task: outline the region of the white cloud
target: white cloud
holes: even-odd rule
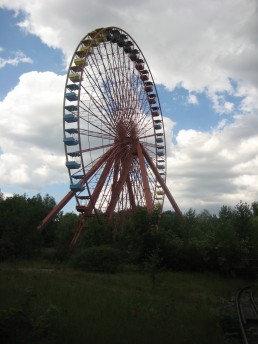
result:
[[[197,96],[193,94],[189,94],[188,99],[187,97],[187,101],[189,104],[193,104],[195,105],[199,104],[199,102]]]
[[[33,62],[33,60],[29,57],[28,57],[21,51],[17,51],[14,53],[14,57],[4,58],[0,57],[0,69],[3,68],[7,65],[17,66],[18,64],[23,63],[28,63],[32,64]],[[2,49],[0,49],[0,52],[5,51]]]
[[[232,112],[234,108],[234,103],[226,101],[225,98],[225,94],[218,94],[211,92],[209,95],[210,98],[213,104],[213,107],[215,111],[219,114],[227,114],[232,113]],[[231,94],[233,93],[231,92],[230,92]]]
[[[194,3],[188,0],[136,1],[120,1],[114,0],[107,2],[103,0],[87,1],[75,0],[71,12],[71,3],[67,0],[36,2],[25,0],[16,0],[11,2],[3,0],[1,4],[16,11],[23,10],[27,17],[19,24],[23,29],[40,37],[42,41],[52,47],[62,48],[69,61],[79,41],[84,35],[97,27],[118,26],[125,29],[139,44],[148,60],[154,75],[155,80],[171,89],[180,84],[190,91],[202,91],[207,90],[210,96],[219,92],[237,93],[239,87],[233,88],[230,79],[242,84],[242,96],[252,98],[248,102],[249,106],[254,99],[249,90],[253,87],[258,88],[257,70],[258,66],[258,45],[257,41],[258,21],[257,0],[198,1]],[[214,108],[220,112],[230,111],[230,104],[225,103],[224,110],[214,102]]]
[[[0,156],[0,185],[12,185],[21,186],[31,189],[37,189],[44,186],[49,183],[61,182],[64,181],[66,176],[64,166],[64,154],[62,140],[62,103],[64,82],[65,80],[64,76],[58,76],[50,72],[41,73],[35,72],[31,72],[22,75],[19,83],[6,97],[0,104],[1,155]]]
[[[168,152],[168,185],[182,208],[187,209],[191,207],[200,210],[204,208],[217,209],[224,204],[234,205],[241,200],[251,203],[258,198],[258,135],[257,131],[258,125],[258,114],[238,116],[233,124],[205,133],[192,130],[181,130],[176,137],[176,144]]]

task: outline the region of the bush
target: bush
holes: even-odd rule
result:
[[[118,271],[121,263],[121,258],[120,251],[111,247],[107,246],[97,246],[93,247],[90,247],[82,250],[77,253],[73,256],[73,266],[82,270],[92,272],[97,272],[114,273]]]
[[[51,304],[45,309],[41,309],[37,300],[37,293],[31,288],[24,289],[24,298],[23,302],[20,306],[2,310],[0,312],[0,342],[3,343],[13,344],[30,343],[56,343],[56,331],[60,323],[59,308],[55,305]]]

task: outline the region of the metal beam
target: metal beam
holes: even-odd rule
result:
[[[95,205],[102,189],[105,182],[110,172],[113,163],[115,158],[114,152],[109,153],[111,154],[107,159],[106,165],[105,166],[103,170],[95,188],[93,192],[86,210],[87,214],[90,214],[95,207]]]
[[[146,204],[147,211],[150,212],[153,210],[152,199],[149,185],[147,173],[142,150],[140,143],[138,143],[137,146],[137,153],[139,161],[140,168],[142,177],[143,188]]]
[[[153,172],[164,191],[171,204],[175,211],[178,215],[183,216],[182,212],[181,211],[173,197],[169,190],[164,181],[160,175],[156,167],[148,153],[145,148],[141,144],[142,151],[145,158]]]
[[[129,176],[128,174],[126,181],[129,197],[130,205],[131,205],[131,209],[134,210],[136,207],[135,199],[134,196],[131,183]]]
[[[50,212],[43,220],[39,226],[37,227],[39,231],[42,231],[56,216],[61,210],[72,198],[75,194],[77,192],[73,191],[70,191]],[[84,178],[79,181],[79,184],[83,185],[84,184],[85,184],[90,177],[100,168],[103,163],[111,153],[114,148],[113,147],[107,151],[92,167],[85,175]]]
[[[70,249],[73,249],[83,229],[85,224],[84,221],[83,217],[81,217],[80,221],[70,244]]]
[[[133,160],[134,157],[131,151],[128,153],[123,161],[122,168],[122,172],[120,178],[117,183],[116,188],[113,192],[111,198],[110,202],[108,208],[107,206],[106,215],[108,216],[109,220],[111,220],[116,205],[125,182],[128,176]]]

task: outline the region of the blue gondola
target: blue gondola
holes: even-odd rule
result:
[[[65,137],[63,140],[64,144],[68,146],[78,145],[76,144],[78,144],[78,140],[77,140],[73,137]]]
[[[83,174],[79,174],[77,175],[73,175],[72,178],[75,179],[81,179],[85,176]]]
[[[158,150],[157,153],[158,156],[164,156],[165,154],[163,150]]]
[[[70,92],[65,94],[65,98],[69,101],[74,101],[78,100],[78,98],[77,94],[73,92]]]
[[[81,164],[76,162],[77,161],[67,161],[66,163],[66,167],[69,169],[76,169],[80,168]]]
[[[65,114],[64,117],[65,122],[70,123],[77,122],[78,120],[78,119],[75,115],[71,114]]]
[[[81,192],[85,190],[85,186],[84,186],[80,184],[71,184],[70,187],[71,191],[80,192]]]
[[[71,157],[79,157],[81,155],[79,151],[74,151],[76,152],[72,152],[66,153]]]
[[[78,133],[78,129],[76,128],[69,128],[64,130],[66,131],[66,132],[70,134],[74,134]]]
[[[68,84],[70,85],[66,85],[66,88],[70,90],[70,91],[79,90],[79,85],[77,84]]]
[[[74,105],[69,105],[65,106],[65,109],[68,111],[73,112],[77,111],[78,107]]]

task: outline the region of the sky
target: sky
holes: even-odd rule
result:
[[[6,196],[25,193],[29,196],[48,193],[59,202],[69,191],[69,179],[66,167],[63,143],[62,115],[63,97],[67,67],[80,40],[89,32],[99,27],[116,26],[126,31],[138,44],[148,63],[157,87],[166,129],[167,147],[167,185],[183,213],[192,208],[199,212],[206,209],[215,214],[223,205],[234,206],[241,201],[250,204],[258,199],[258,0],[252,0],[109,0],[54,0],[14,0],[10,1],[0,0],[0,189]],[[63,211],[73,211],[75,203],[71,201]],[[164,209],[168,211],[171,207],[166,199]]]

